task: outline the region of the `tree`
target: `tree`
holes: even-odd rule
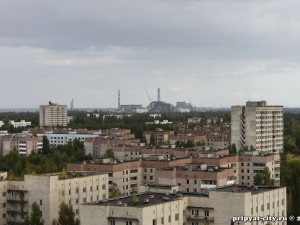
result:
[[[274,185],[274,179],[271,179],[271,174],[268,167],[265,167],[262,172],[257,173],[254,178],[254,184],[257,185],[261,185],[270,186]]]
[[[118,188],[116,183],[112,182],[110,185],[109,190],[109,198],[113,198],[122,196],[121,192],[120,192],[119,188]]]
[[[62,202],[59,207],[59,216],[57,220],[56,219],[52,221],[52,225],[80,225],[80,223],[79,219],[75,219],[75,214],[73,210],[72,205],[69,205],[63,202]]]
[[[102,154],[101,158],[104,159],[110,158],[114,159],[114,153],[112,149],[108,149],[105,151],[106,152]]]
[[[231,143],[228,147],[229,151],[229,154],[236,154],[237,152],[236,145],[234,142],[232,145]]]
[[[156,144],[154,134],[151,133],[150,138],[150,143],[149,144],[153,146]]]
[[[44,225],[44,221],[42,217],[42,212],[39,206],[36,202],[34,202],[31,207],[31,210],[30,217],[26,217],[25,222],[26,225]]]
[[[50,146],[49,141],[47,137],[47,136],[44,135],[43,138],[43,145],[42,150],[43,154],[49,154],[50,150]]]

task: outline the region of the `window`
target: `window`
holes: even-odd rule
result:
[[[3,203],[2,206],[4,209],[6,207],[6,203]]]
[[[204,210],[204,214],[206,218],[207,217],[209,216],[209,210]]]
[[[132,225],[132,221],[126,221],[126,225]]]
[[[84,199],[83,197],[83,202],[86,203],[87,202],[85,197]]]
[[[194,184],[197,184],[197,180],[194,180]]]
[[[161,217],[161,224],[164,224],[164,217]]]
[[[157,225],[156,219],[153,219],[152,224],[153,225]]]
[[[83,187],[83,192],[86,192],[86,187]]]
[[[188,180],[187,178],[186,183],[189,184],[189,179]]]
[[[106,187],[104,183],[102,186],[103,191],[104,190],[105,190]]]
[[[168,220],[170,223],[171,221],[171,215],[169,215]]]
[[[40,198],[39,203],[41,207],[42,205],[42,200]]]
[[[175,214],[175,221],[179,220],[179,214],[177,214],[179,213]]]

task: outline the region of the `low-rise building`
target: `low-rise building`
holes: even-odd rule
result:
[[[0,183],[1,192],[6,194],[4,198],[0,200],[2,204],[2,220],[0,224],[24,224],[25,217],[31,213],[31,205],[35,202],[39,205],[43,213],[43,218],[45,222],[45,225],[51,225],[53,220],[58,218],[59,204],[63,202],[71,204],[77,218],[80,214],[79,204],[105,199],[108,198],[108,175],[106,174],[78,172],[72,172],[64,175],[58,174],[30,175],[26,175],[23,181],[12,181],[6,180]]]
[[[20,155],[30,155],[33,151],[37,152],[42,149],[43,145],[43,142],[42,137],[31,136],[31,135],[24,133],[20,134],[9,134],[1,136],[0,137],[0,149],[1,155],[5,155],[9,153],[11,150],[16,149]]]
[[[123,224],[130,225],[135,225],[139,224],[148,225],[158,225],[162,224],[167,225],[196,225],[207,224],[226,225],[231,224],[233,218],[243,216],[254,218],[266,216],[269,219],[282,217],[286,217],[286,188],[282,187],[258,187],[236,186],[226,186],[214,189],[204,193],[147,193],[95,202],[81,205],[80,208],[81,213],[80,218],[82,225],[98,225],[100,220],[102,225],[119,225]],[[261,220],[252,223],[239,220],[237,224],[266,224],[268,221]],[[278,225],[286,225],[286,221],[269,221],[273,224]]]

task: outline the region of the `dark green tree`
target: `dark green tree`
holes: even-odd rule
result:
[[[257,185],[271,186],[274,185],[274,179],[271,179],[271,174],[268,167],[265,167],[262,172],[257,173],[254,178],[254,184]]]
[[[106,152],[102,154],[101,158],[104,159],[110,158],[114,159],[114,153],[112,149],[108,149],[105,151]]]
[[[42,212],[39,206],[36,202],[34,202],[31,207],[31,212],[29,217],[26,217],[25,222],[26,225],[44,225],[44,221],[42,217]]]
[[[47,137],[47,136],[44,135],[43,138],[43,145],[42,150],[43,154],[49,154],[50,152],[50,146],[49,141]]]
[[[73,210],[72,205],[69,205],[63,202],[62,202],[59,207],[59,216],[57,220],[53,220],[52,225],[80,225],[80,223],[79,219],[75,219],[75,214]]]
[[[122,196],[121,192],[120,192],[119,188],[118,188],[116,183],[112,182],[109,187],[109,198],[113,198]]]

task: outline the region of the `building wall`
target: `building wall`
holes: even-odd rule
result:
[[[40,126],[67,126],[68,121],[67,112],[67,106],[65,105],[52,104],[51,101],[49,105],[41,105],[39,111],[39,116]]]
[[[260,102],[247,102],[245,106],[232,106],[231,111],[231,143],[235,143],[238,151],[242,149],[247,146],[250,150],[251,145],[257,152],[269,153],[273,153],[275,152],[279,153],[283,151],[283,106],[267,106],[265,101]]]
[[[7,206],[10,210],[7,216],[7,220],[14,221],[22,221],[31,211],[31,205],[35,202],[39,205],[43,213],[43,218],[45,221],[45,225],[50,225],[54,219],[58,218],[59,205],[62,201],[68,204],[72,204],[73,210],[78,218],[80,214],[79,205],[85,203],[96,201],[108,198],[108,174],[101,174],[77,176],[71,174],[71,178],[65,178],[61,179],[58,175],[47,175],[25,175],[24,181],[8,181],[7,196]]]

